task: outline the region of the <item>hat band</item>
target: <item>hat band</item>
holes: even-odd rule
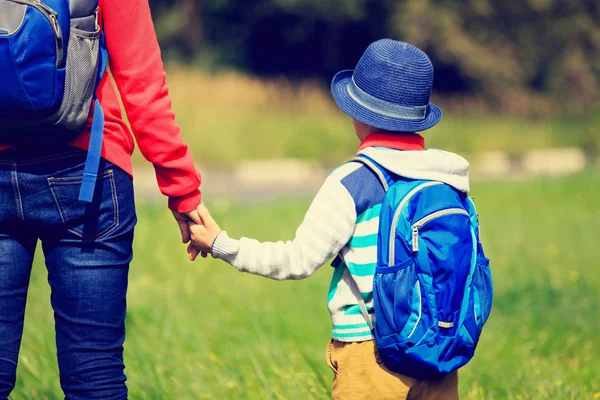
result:
[[[352,77],[351,81],[347,84],[347,92],[354,101],[363,107],[373,112],[387,117],[411,120],[422,120],[426,117],[427,105],[423,106],[406,107],[383,100],[376,98],[359,88]]]

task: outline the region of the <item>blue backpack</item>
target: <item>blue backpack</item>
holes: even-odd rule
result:
[[[79,134],[87,122],[93,103],[94,107],[90,142],[79,199],[91,203],[100,159],[104,126],[104,114],[95,94],[106,67],[107,53],[104,38],[98,22],[98,0],[0,0],[0,143],[16,145],[38,145],[47,146],[69,142]]]
[[[472,358],[484,325],[491,311],[493,291],[491,272],[480,241],[478,218],[473,201],[465,194],[442,182],[409,179],[392,175],[368,157],[361,155],[353,160],[364,164],[377,175],[386,191],[381,210],[378,237],[378,259],[373,285],[373,296],[376,322],[373,326],[363,300],[359,299],[359,305],[374,334],[381,361],[392,371],[423,380],[436,378],[460,368]]]

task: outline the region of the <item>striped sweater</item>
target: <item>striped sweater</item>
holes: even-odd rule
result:
[[[223,259],[241,271],[259,275],[278,280],[307,278],[335,255],[333,275],[328,296],[328,306],[333,322],[332,336],[335,340],[349,342],[371,340],[373,337],[358,305],[359,296],[363,298],[374,321],[372,288],[377,259],[377,240],[379,213],[384,196],[384,191],[377,177],[367,168],[361,164],[352,162],[343,165],[332,172],[316,195],[292,241],[275,243],[269,242],[261,243],[250,238],[231,239],[224,230],[216,239],[212,251],[213,257]],[[406,151],[377,147],[365,147],[359,152],[367,155],[392,172],[409,178],[438,180],[450,184],[463,191],[468,191],[468,163],[461,156],[437,150]]]

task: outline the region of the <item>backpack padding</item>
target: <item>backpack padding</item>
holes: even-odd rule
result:
[[[9,36],[15,33],[22,25],[27,10],[27,6],[23,4],[4,1],[5,2],[0,2],[0,36]]]
[[[84,17],[94,15],[98,6],[98,0],[70,0],[69,4],[71,19]]]

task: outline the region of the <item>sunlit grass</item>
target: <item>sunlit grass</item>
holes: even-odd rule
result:
[[[326,308],[327,288],[333,270],[326,265],[311,278],[298,282],[276,282],[240,273],[226,264],[210,259],[192,263],[187,260],[174,223],[167,209],[141,204],[130,281],[126,352],[127,372],[131,399],[328,399],[332,375],[324,360],[324,350],[330,334],[330,321]],[[460,397],[470,399],[590,399],[600,391],[600,318],[600,276],[597,270],[597,241],[600,236],[600,176],[587,174],[561,180],[474,185],[473,192],[481,216],[483,241],[492,264],[496,292],[493,311],[473,361],[460,372]],[[48,284],[41,258],[37,256],[29,292],[27,318],[14,399],[60,399]],[[210,204],[215,218],[235,237],[246,235],[265,240],[291,238],[308,204],[308,199],[264,205],[234,205],[220,200]]]

